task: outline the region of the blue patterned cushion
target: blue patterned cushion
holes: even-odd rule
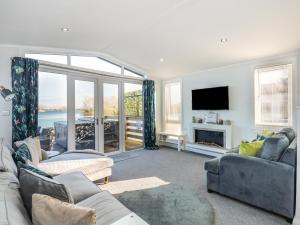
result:
[[[26,169],[42,176],[44,176],[48,178],[52,179],[53,177],[47,173],[33,166],[28,164],[29,163],[24,164],[23,162],[19,161],[18,160],[17,164],[19,171],[21,168]]]
[[[26,144],[21,144],[23,145],[20,145],[18,149],[13,154],[13,158],[16,164],[17,164],[18,160],[19,161],[23,163],[26,163],[26,159],[27,160],[33,161],[32,160],[31,154]]]

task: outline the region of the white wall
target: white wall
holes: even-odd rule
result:
[[[220,86],[229,86],[229,91],[230,111],[215,111],[219,113],[219,117],[225,120],[231,120],[233,125],[233,144],[238,145],[241,140],[249,140],[254,139],[259,128],[255,128],[254,121],[254,69],[260,67],[280,64],[291,63],[293,64],[294,94],[294,109],[296,106],[296,101],[300,96],[296,88],[298,74],[297,67],[300,60],[298,61],[300,54],[297,53],[284,56],[258,60],[229,66],[195,73],[189,75],[181,76],[183,89],[183,130],[187,132],[189,141],[192,142],[193,139],[191,125],[193,116],[204,118],[204,114],[209,111],[193,111],[191,103],[191,90],[196,89],[206,88]],[[295,114],[296,110],[294,110],[294,118],[293,122],[296,124],[296,118]]]
[[[19,49],[14,47],[0,47],[0,85],[2,85],[8,88],[11,88],[11,62],[10,58],[15,56],[19,56]],[[4,137],[7,141],[11,142],[12,133],[11,124],[11,103],[9,102],[5,102],[3,98],[1,96],[0,99],[0,137]],[[5,116],[2,114],[9,110],[10,115],[9,116]]]

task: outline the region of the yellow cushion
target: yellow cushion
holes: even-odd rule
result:
[[[268,130],[263,130],[262,132],[262,136],[266,137],[270,137],[274,135],[275,133],[275,132]]]
[[[264,142],[264,141],[245,142],[242,141],[239,148],[239,154],[245,156],[256,156],[260,149],[261,149]]]

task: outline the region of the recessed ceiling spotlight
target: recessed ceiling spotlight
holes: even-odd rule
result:
[[[160,58],[159,62],[160,60],[160,62],[164,62],[164,58]]]
[[[63,32],[69,32],[70,30],[70,28],[66,27],[62,27],[61,30]]]
[[[222,43],[227,43],[228,41],[228,39],[226,38],[221,38],[220,41]]]

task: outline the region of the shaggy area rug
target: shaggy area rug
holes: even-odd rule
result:
[[[211,204],[203,197],[200,194],[193,190],[179,185],[171,184],[160,186],[155,188],[133,191],[121,193],[116,195],[119,201],[121,202],[132,211],[138,215],[151,225],[213,225],[214,221],[214,213]]]

